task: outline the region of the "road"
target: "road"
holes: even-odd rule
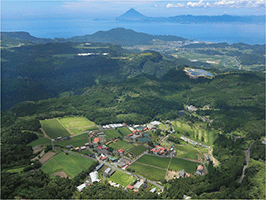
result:
[[[128,174],[129,172],[126,171],[122,169],[110,164],[106,162],[97,160],[98,159],[94,158],[84,155],[80,154],[70,151],[62,150],[66,153],[69,153],[80,156],[90,159],[91,159],[95,161],[99,161],[101,163],[103,163],[109,167],[111,167],[117,170],[119,170],[123,172],[123,173],[127,173]],[[133,173],[130,173],[130,174],[134,176],[135,177],[142,179],[146,180],[144,179],[148,180],[146,181],[148,182],[163,190],[164,188],[164,187],[158,184],[154,181],[152,181],[141,176]]]
[[[249,163],[250,154],[250,150],[252,146],[254,143],[254,141],[249,145],[248,150],[245,151],[246,155],[246,165],[244,165],[242,172],[242,174],[238,182],[241,183],[242,183],[243,180],[245,175],[245,171]]]

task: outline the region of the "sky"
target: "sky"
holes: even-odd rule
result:
[[[1,19],[32,18],[47,18],[56,17],[63,18],[61,17],[70,18],[80,17],[95,18],[115,18],[124,13],[129,9],[134,8],[145,16],[156,17],[165,17],[190,14],[191,15],[220,15],[224,14],[235,15],[265,15],[265,6],[266,0],[207,0],[189,1],[169,0],[167,1],[155,0],[80,0],[1,0]]]

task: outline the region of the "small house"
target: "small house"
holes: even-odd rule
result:
[[[182,178],[186,177],[186,173],[184,169],[183,170],[178,172],[178,176],[181,178]]]
[[[80,193],[85,187],[86,189],[86,184],[84,183],[80,185],[77,187],[77,189]]]
[[[110,160],[112,162],[116,162],[118,159],[115,157],[111,157]]]
[[[128,184],[127,189],[132,190],[134,189],[134,186],[130,185],[129,186]]]
[[[123,150],[125,149],[119,149],[117,152],[118,154],[126,152]]]
[[[150,192],[155,193],[156,192],[156,188],[154,188],[150,190]]]
[[[98,137],[94,138],[94,139],[93,143],[97,144],[98,143],[100,139]]]
[[[134,189],[139,189],[140,187],[143,183],[142,181],[138,181],[134,186]]]

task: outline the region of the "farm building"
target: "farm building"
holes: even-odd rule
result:
[[[156,145],[156,147],[152,149],[151,148],[151,152],[152,152],[157,155],[167,154],[169,151],[169,149],[167,148],[161,147],[158,145]]]
[[[115,157],[111,157],[110,160],[112,162],[116,162],[118,159]]]
[[[80,193],[85,187],[86,189],[86,184],[84,183],[80,185],[77,187],[77,189]]]
[[[97,144],[98,143],[100,139],[98,137],[94,138],[94,139],[93,143]]]
[[[116,170],[109,168],[108,168],[103,172],[103,176],[107,177],[105,176],[111,176]]]
[[[129,186],[128,184],[127,189],[132,190],[134,189],[134,186],[130,185]]]
[[[178,172],[178,174],[179,178],[183,178],[186,177],[186,173],[184,169],[183,170]]]
[[[94,169],[97,171],[103,167],[104,165],[104,163],[103,163],[99,165]]]
[[[160,125],[162,123],[158,121],[155,121],[148,123],[154,126]]]
[[[140,187],[143,183],[142,181],[138,181],[134,186],[134,189],[139,189]]]
[[[83,146],[79,149],[84,150],[88,149],[87,148],[86,146]]]
[[[69,145],[65,147],[69,149],[74,147],[72,146],[74,145]]]
[[[156,192],[156,188],[154,188],[150,190],[150,192],[155,193]]]
[[[73,150],[78,151],[81,149],[78,147],[77,147]]]
[[[117,165],[120,167],[122,167],[129,164],[130,162],[130,160],[125,158],[122,158],[118,161]]]
[[[104,132],[100,132],[98,133],[96,134],[98,135],[104,135]]]
[[[124,153],[125,152],[124,149],[119,149],[118,151],[117,149],[117,154]]]
[[[90,174],[91,183],[98,182],[100,182],[100,179],[98,179],[98,172],[96,171],[92,172]]]
[[[130,127],[127,128],[132,132],[135,130],[134,128]]]
[[[89,146],[91,144],[89,143],[85,143],[84,146]]]

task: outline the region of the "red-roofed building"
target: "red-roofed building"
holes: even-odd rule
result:
[[[94,138],[93,144],[94,143],[98,143],[99,142],[99,138]]]
[[[119,154],[119,153],[123,153],[126,152],[122,149],[120,149],[116,152]]]
[[[128,184],[127,189],[133,190],[134,188],[134,186],[129,185]]]
[[[130,133],[132,134],[126,135],[129,137],[133,135],[134,135],[134,133]]]
[[[170,151],[169,150],[168,148],[160,147],[159,145],[155,145],[157,146],[152,149],[151,148],[151,152],[153,152],[155,154],[160,154],[158,155],[165,154]]]
[[[100,149],[103,149],[103,146],[101,145],[97,147]]]
[[[192,176],[188,173],[186,173],[186,176],[188,177]]]

